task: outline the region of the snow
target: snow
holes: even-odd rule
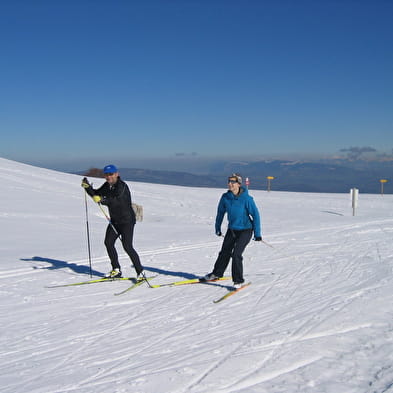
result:
[[[358,209],[353,217],[349,194],[324,194],[250,191],[261,211],[264,243],[251,242],[244,254],[245,277],[252,285],[221,303],[212,302],[227,292],[230,281],[174,287],[148,288],[146,284],[121,296],[113,296],[130,285],[127,281],[109,282],[73,287],[47,288],[52,285],[90,280],[84,192],[80,186],[81,177],[0,159],[0,210],[1,230],[0,257],[1,329],[0,384],[2,393],[59,393],[67,392],[90,393],[289,393],[354,393],[393,392],[393,282],[392,277],[393,195],[359,195]],[[164,283],[203,275],[211,271],[222,241],[214,235],[214,220],[218,201],[226,186],[224,178],[222,189],[190,188],[129,182],[134,202],[144,206],[144,222],[136,224],[135,245],[149,276],[157,275],[153,283]],[[94,278],[110,269],[103,242],[107,221],[98,207],[90,198],[87,202]],[[134,276],[129,261],[118,243],[124,275]],[[91,178],[97,187],[103,180]]]

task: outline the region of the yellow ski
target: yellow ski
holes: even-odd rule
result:
[[[230,290],[230,291],[220,298],[213,301],[214,303],[218,303],[224,300],[238,292],[252,284],[250,282],[243,285],[243,286],[237,289]]]
[[[207,283],[224,280],[228,280],[231,278],[229,277],[222,277],[216,279],[210,280],[206,280],[198,278],[185,280],[168,283],[161,284],[151,285],[152,288],[156,288],[168,286],[177,286],[191,284],[203,283]]]

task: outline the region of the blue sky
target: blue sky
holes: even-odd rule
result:
[[[181,155],[199,157],[269,157],[289,155],[335,155],[340,149],[355,146],[369,146],[392,155],[393,138],[393,2],[378,0],[302,1],[192,0],[142,1],[95,0],[33,1],[9,0],[0,3],[0,67],[0,124],[2,136],[0,155],[6,158],[35,163],[78,162],[84,161],[96,164],[134,159],[168,158]]]

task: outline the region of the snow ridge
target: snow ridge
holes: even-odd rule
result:
[[[227,291],[231,283],[219,282],[178,287],[149,288],[142,286],[120,297],[113,296],[130,284],[122,281],[77,287],[49,288],[45,286],[82,281],[89,278],[90,270],[87,258],[84,196],[79,176],[34,167],[0,159],[0,178],[3,184],[0,199],[1,238],[0,253],[1,334],[0,373],[1,391],[5,393],[60,393],[67,392],[90,393],[289,393],[379,393],[393,391],[393,282],[392,277],[393,195],[365,195],[360,193],[356,216],[352,216],[349,194],[314,194],[250,191],[262,213],[263,237],[274,248],[252,241],[244,255],[245,276],[253,285],[218,305],[211,302]],[[157,275],[157,283],[197,277],[211,271],[222,241],[214,235],[214,220],[221,189],[202,189],[129,182],[134,201],[144,206],[144,221],[136,226],[136,246],[147,272]],[[88,201],[88,214],[92,251],[92,273],[97,278],[110,268],[102,240],[107,223],[95,203]],[[134,272],[119,244],[120,261],[125,275],[132,276]],[[101,180],[93,179],[97,186]]]

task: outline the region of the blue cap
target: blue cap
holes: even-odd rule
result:
[[[118,170],[116,166],[111,164],[106,166],[105,166],[103,170],[104,174],[110,173],[114,173],[118,172]]]

